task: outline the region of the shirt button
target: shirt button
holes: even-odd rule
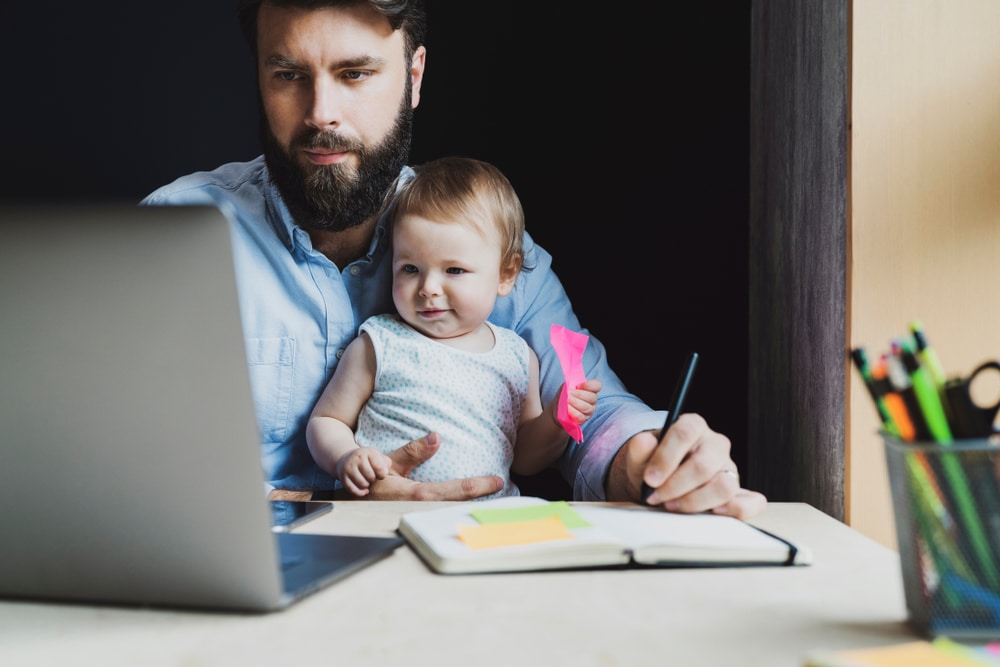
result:
[[[338,360],[343,356],[345,350],[342,348],[337,350],[335,355]]]
[[[356,266],[352,266],[351,265],[350,270],[351,275],[355,276],[359,275],[360,271],[360,267]]]

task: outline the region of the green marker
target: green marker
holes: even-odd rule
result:
[[[936,385],[942,389],[947,380],[947,376],[942,366],[934,348],[931,347],[924,332],[922,324],[919,321],[915,320],[910,323],[909,327],[916,345],[916,353],[922,363],[927,369]]]
[[[910,323],[909,328],[916,346],[916,353],[922,364],[929,372],[937,388],[938,394],[947,418],[951,424],[953,417],[946,393],[947,375],[934,348],[928,342],[922,324],[919,320],[915,320]]]
[[[911,383],[925,421],[931,434],[937,442],[944,444],[952,443],[953,439],[938,388],[927,368],[921,365],[914,352],[905,344],[901,344],[901,355],[903,364],[910,378]]]

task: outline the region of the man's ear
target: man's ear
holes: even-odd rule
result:
[[[500,281],[498,291],[498,296],[506,296],[512,291],[518,275],[522,266],[523,258],[518,256],[509,262],[507,266],[501,269],[500,276]]]
[[[421,87],[425,64],[426,50],[424,46],[419,46],[414,52],[411,62],[410,70],[411,84],[411,107],[415,109],[419,105]]]

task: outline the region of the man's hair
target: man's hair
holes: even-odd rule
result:
[[[523,208],[513,186],[497,167],[489,163],[465,157],[442,157],[414,167],[416,176],[402,187],[397,195],[392,216],[393,225],[402,215],[412,215],[436,222],[467,225],[485,235],[494,230],[501,245],[501,269],[513,264],[520,269],[524,261],[523,238],[525,229]]]
[[[423,0],[237,0],[237,15],[241,29],[253,54],[257,55],[257,19],[260,7],[265,3],[278,7],[294,7],[308,9],[315,9],[326,7],[366,5],[385,17],[393,30],[402,30],[405,40],[405,54],[408,60],[417,47],[424,44],[426,36],[426,14]]]

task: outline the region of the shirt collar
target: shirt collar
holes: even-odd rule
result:
[[[295,224],[289,211],[268,171],[266,164],[263,168],[263,186],[267,218],[275,233],[289,251],[295,251],[295,246],[296,230],[305,231]]]

